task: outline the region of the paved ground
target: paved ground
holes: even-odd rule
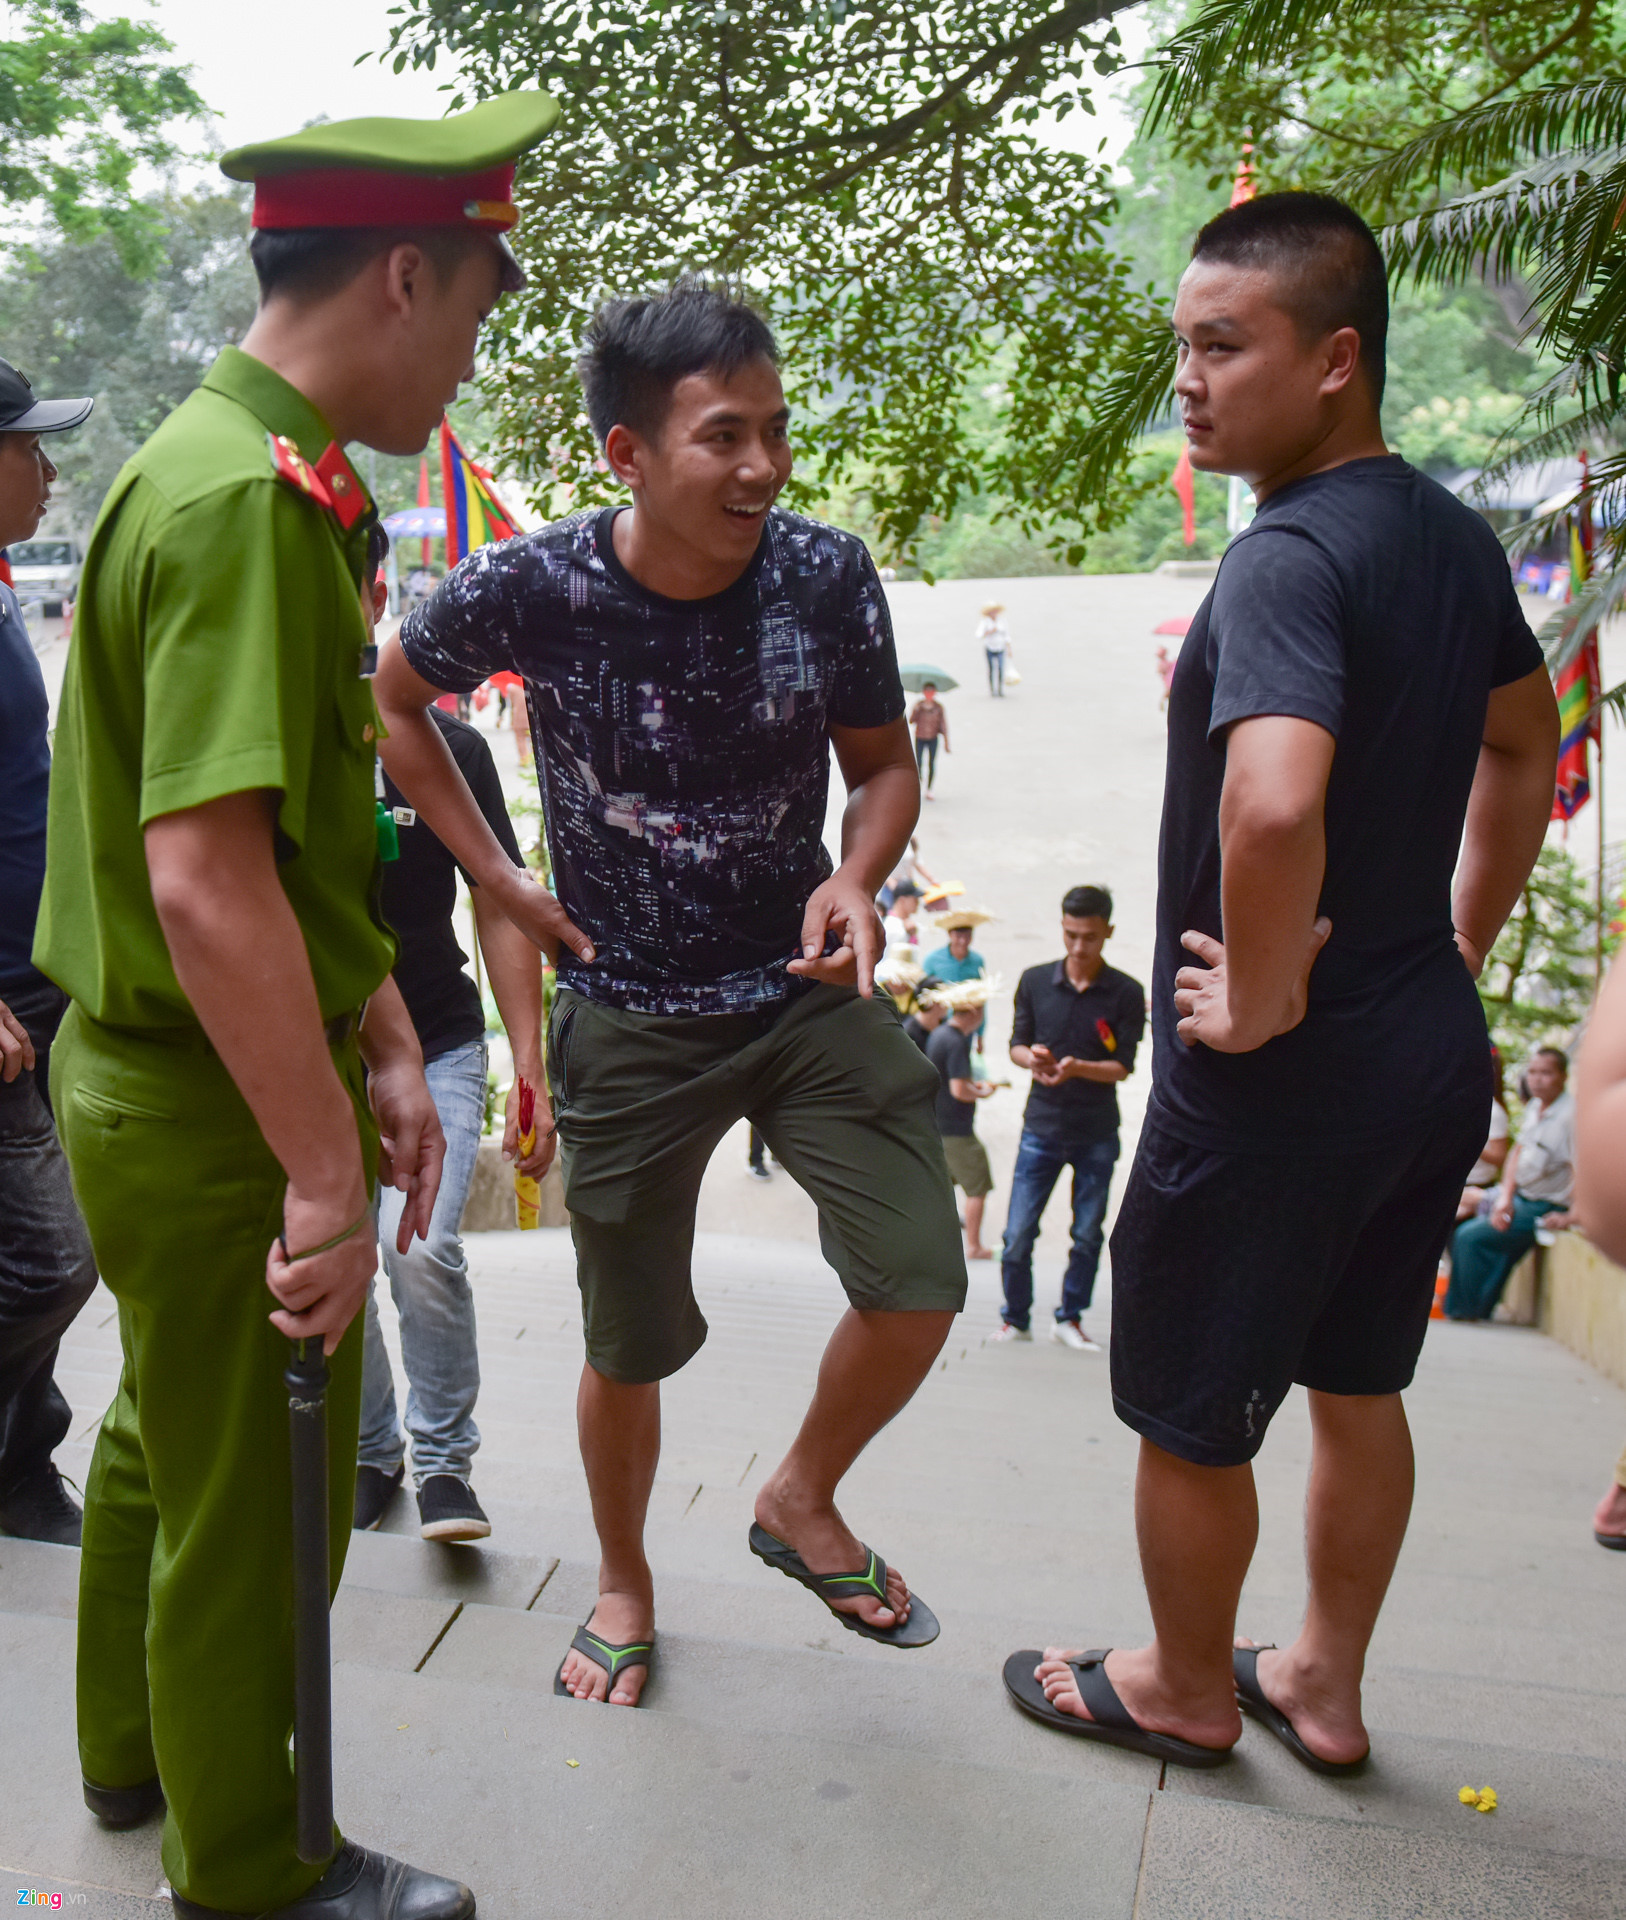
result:
[[[782,1174],[766,1188],[745,1179],[743,1138],[719,1153],[703,1196],[698,1274],[712,1341],[667,1393],[666,1448],[650,1533],[661,1588],[662,1672],[637,1715],[554,1699],[550,1681],[573,1627],[592,1605],[594,1551],[570,1410],[581,1351],[566,1235],[484,1235],[475,1240],[485,1381],[478,1486],[497,1524],[489,1550],[432,1549],[415,1539],[400,1506],[386,1534],[357,1540],[335,1618],[342,1820],[358,1836],[470,1879],[487,1920],[744,1920],[877,1911],[908,1920],[1028,1920],[1055,1913],[1120,1920],[1603,1920],[1626,1913],[1626,1655],[1620,1630],[1626,1564],[1592,1545],[1587,1516],[1626,1428],[1626,1396],[1540,1335],[1506,1328],[1435,1328],[1412,1401],[1421,1461],[1420,1507],[1371,1664],[1372,1771],[1344,1784],[1307,1776],[1254,1728],[1227,1769],[1196,1777],[1050,1735],[1007,1706],[997,1676],[1005,1652],[1055,1637],[1102,1645],[1146,1631],[1129,1518],[1134,1445],[1112,1416],[1104,1360],[1047,1346],[989,1348],[997,1283],[984,1267],[939,1371],[851,1477],[851,1513],[943,1617],[943,1639],[920,1655],[888,1654],[837,1630],[812,1599],[749,1559],[743,1544],[756,1479],[787,1443],[839,1299],[813,1247],[812,1209]],[[1002,705],[982,692],[972,629],[983,585],[894,588],[901,655],[955,672],[953,746],[921,830],[926,863],[1000,916],[977,940],[1006,987],[992,1020],[998,1058],[1016,973],[1053,952],[1059,894],[1077,880],[1105,880],[1119,895],[1117,963],[1144,977],[1149,960],[1162,731],[1151,628],[1201,599],[1199,580],[1003,581],[1024,682]],[[72,1730],[73,1554],[0,1540],[0,1867],[19,1887],[82,1893],[87,1912],[155,1919],[156,1834],[101,1835],[77,1804]],[[1302,1603],[1297,1536],[1307,1438],[1298,1400],[1285,1410],[1259,1468],[1264,1527],[1242,1625],[1265,1639],[1290,1634]],[[100,1294],[70,1335],[61,1372],[77,1418],[61,1461],[78,1478],[117,1366],[111,1303]],[[1000,1185],[989,1222],[996,1233],[1020,1116],[1016,1092],[981,1117]],[[1041,1243],[1039,1303],[1054,1299],[1065,1235],[1058,1204]],[[1456,1802],[1463,1784],[1497,1786],[1500,1811],[1483,1817]],[[1144,1067],[1124,1102],[1131,1136],[1144,1099]]]
[[[570,1415],[580,1350],[567,1234],[476,1239],[484,1377],[477,1484],[496,1522],[489,1550],[431,1548],[413,1537],[401,1502],[386,1534],[357,1538],[335,1618],[341,1819],[356,1836],[469,1878],[486,1920],[812,1920],[831,1913],[883,1912],[903,1920],[1198,1920],[1602,1920],[1626,1913],[1626,1646],[1620,1633],[1626,1564],[1593,1546],[1587,1516],[1626,1426],[1626,1397],[1537,1333],[1436,1326],[1412,1400],[1422,1469],[1417,1517],[1373,1654],[1369,1699],[1377,1757],[1364,1779],[1330,1783],[1304,1773],[1254,1727],[1226,1769],[1198,1776],[1054,1736],[1008,1706],[997,1676],[1005,1652],[1055,1637],[1105,1645],[1146,1631],[1129,1518],[1134,1443],[1111,1415],[1104,1357],[983,1344],[995,1303],[987,1270],[927,1387],[851,1476],[850,1512],[939,1612],[944,1636],[921,1654],[889,1654],[838,1630],[813,1600],[745,1553],[753,1488],[788,1441],[839,1298],[815,1251],[785,1242],[707,1235],[700,1247],[700,1291],[712,1339],[666,1395],[666,1449],[652,1511],[664,1664],[638,1714],[554,1699],[550,1679],[593,1594],[594,1550]],[[0,1541],[0,1869],[18,1886],[85,1890],[90,1913],[157,1918],[157,1834],[102,1835],[76,1801],[71,1668],[74,1553]],[[1242,1622],[1262,1639],[1290,1634],[1302,1603],[1297,1536],[1307,1438],[1302,1402],[1294,1397],[1260,1465],[1263,1531]],[[110,1301],[99,1295],[71,1335],[61,1374],[79,1418],[63,1464],[78,1474],[117,1365]],[[1456,1802],[1463,1784],[1496,1786],[1500,1810],[1483,1817]]]

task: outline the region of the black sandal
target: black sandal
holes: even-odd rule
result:
[[[646,1670],[646,1686],[653,1673],[655,1654],[654,1635],[649,1642],[614,1645],[594,1636],[585,1623],[576,1630],[565,1659],[571,1651],[578,1652],[607,1673],[609,1683],[604,1704],[609,1704],[608,1695],[623,1669],[642,1665]],[[577,1698],[563,1680],[564,1659],[555,1677],[553,1690],[556,1695]]]
[[[815,1575],[792,1547],[778,1539],[757,1523],[753,1523],[749,1535],[750,1549],[759,1559],[807,1587],[829,1606],[830,1600],[869,1596],[886,1603],[886,1563],[866,1545],[867,1565],[860,1573]],[[830,1607],[832,1614],[846,1628],[881,1644],[904,1648],[925,1647],[940,1635],[940,1624],[931,1609],[911,1593],[909,1618],[886,1629],[877,1628],[853,1613]]]
[[[1232,1747],[1215,1749],[1143,1727],[1131,1717],[1105,1673],[1104,1662],[1111,1649],[1092,1650],[1067,1663],[1075,1674],[1081,1699],[1092,1717],[1089,1721],[1055,1707],[1046,1697],[1034,1671],[1045,1657],[1038,1649],[1024,1649],[1009,1655],[1003,1670],[1004,1685],[1017,1706],[1033,1718],[1066,1733],[1112,1745],[1186,1767],[1207,1769],[1221,1765],[1232,1755]]]
[[[1371,1750],[1354,1760],[1345,1762],[1328,1761],[1313,1753],[1304,1742],[1289,1718],[1267,1698],[1259,1682],[1257,1671],[1258,1656],[1262,1651],[1275,1650],[1273,1643],[1265,1646],[1233,1649],[1233,1672],[1238,1708],[1273,1734],[1306,1767],[1319,1774],[1332,1777],[1349,1776],[1365,1768]]]

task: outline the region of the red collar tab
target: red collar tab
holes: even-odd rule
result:
[[[305,459],[291,439],[268,432],[266,437],[273,468],[280,478],[308,495],[324,508],[334,510],[334,502],[324,481]]]
[[[314,471],[330,497],[330,503],[343,531],[348,532],[368,508],[368,494],[337,442],[331,442],[316,464]]]
[[[477,172],[438,176],[353,167],[324,167],[267,175],[256,180],[252,225],[263,230],[404,225],[474,227],[496,232],[508,231],[519,219],[511,198],[515,165],[510,162]]]

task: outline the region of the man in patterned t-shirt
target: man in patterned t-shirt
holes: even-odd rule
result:
[[[793,463],[773,335],[750,309],[690,280],[661,297],[612,303],[595,319],[580,365],[590,419],[632,507],[585,511],[463,561],[384,653],[377,682],[390,774],[476,880],[503,857],[428,719],[429,704],[506,669],[523,677],[558,898],[538,890],[524,926],[559,968],[548,1063],[583,1298],[587,1356],[577,1413],[602,1556],[599,1602],[560,1668],[557,1691],[633,1706],[653,1663],[654,1595],[642,1532],[659,1449],[659,1382],[691,1359],[706,1337],[689,1274],[696,1199],[707,1160],[727,1130],[745,1116],[819,1206],[822,1245],[851,1302],[831,1341],[801,1434],[757,1498],[751,1550],[812,1589],[852,1629],[889,1645],[922,1646],[937,1635],[932,1613],[844,1524],[834,1493],[863,1446],[908,1402],[939,1350],[967,1289],[953,1197],[932,1113],[937,1077],[871,984],[882,937],[873,899],[907,846],[920,796],[885,598],[858,539],[773,505]],[[822,845],[831,748],[849,790],[838,868]]]

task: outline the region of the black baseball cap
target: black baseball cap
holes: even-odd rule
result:
[[[0,359],[0,432],[50,432],[67,430],[81,425],[93,409],[94,398],[85,398],[45,401],[37,399],[27,378],[8,363]]]

